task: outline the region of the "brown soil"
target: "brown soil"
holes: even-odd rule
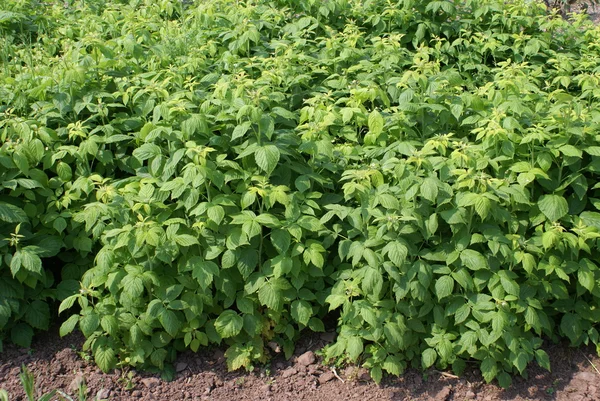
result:
[[[545,348],[551,357],[552,372],[548,372],[532,364],[529,369],[529,379],[515,378],[512,388],[506,391],[493,384],[485,384],[476,368],[459,379],[448,373],[430,370],[424,373],[410,370],[400,378],[387,377],[380,386],[373,383],[364,369],[348,368],[337,371],[320,364],[314,353],[334,338],[334,332],[310,336],[301,343],[296,354],[289,362],[277,355],[268,366],[251,372],[227,372],[222,350],[203,351],[196,354],[190,352],[182,353],[175,365],[177,372],[175,380],[168,382],[162,381],[158,376],[145,373],[117,371],[105,375],[77,352],[84,342],[80,334],[74,334],[61,339],[56,330],[52,330],[47,336],[38,338],[29,350],[8,345],[0,357],[0,387],[9,391],[15,401],[25,399],[18,375],[22,364],[26,365],[36,377],[36,383],[40,393],[58,389],[76,398],[78,383],[86,381],[88,399],[101,398],[112,400],[259,400],[263,401],[298,400],[393,400],[420,401],[511,400],[600,401],[600,373],[595,368],[600,365],[600,360],[591,347],[575,349],[560,345],[550,345]]]

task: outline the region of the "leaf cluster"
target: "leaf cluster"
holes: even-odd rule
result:
[[[225,343],[229,368],[249,368],[269,358],[268,344],[276,342],[289,357],[302,330],[322,331],[325,317],[338,317],[338,341],[323,351],[331,363],[354,362],[367,366],[376,382],[386,373],[399,375],[407,366],[449,368],[460,374],[467,360],[477,360],[485,379],[508,387],[513,373],[525,374],[530,361],[549,369],[548,355],[540,348],[544,338],[597,345],[600,295],[597,249],[600,226],[598,179],[600,168],[598,43],[600,32],[580,16],[568,23],[539,4],[522,1],[288,1],[85,1],[67,8],[10,0],[0,26],[6,29],[0,85],[0,166],[0,250],[0,333],[9,333],[16,342],[48,326],[53,299],[61,301],[58,312],[71,311],[61,327],[62,336],[78,328],[87,338],[85,347],[104,371],[123,365],[158,369],[172,375],[171,363],[178,351]],[[8,29],[28,5],[35,10],[35,38],[23,30]]]

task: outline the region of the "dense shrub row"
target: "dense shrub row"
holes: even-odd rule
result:
[[[338,341],[323,351],[327,362],[360,362],[378,382],[384,372],[399,374],[409,365],[463,371],[466,360],[478,360],[485,379],[510,384],[510,373],[524,373],[531,360],[549,368],[548,355],[540,348],[544,338],[599,345],[600,295],[597,245],[599,236],[600,108],[600,32],[579,15],[567,23],[535,2],[518,0],[414,1],[355,0],[253,1],[90,0],[51,4],[28,0],[7,0],[1,13],[0,123],[0,335],[27,347],[35,330],[44,330],[62,313],[61,335],[78,328],[87,338],[86,345],[103,371],[122,364],[167,371],[178,350],[225,343],[229,367],[235,369],[266,361],[274,342],[289,356],[302,329],[323,330],[325,317],[338,318]]]

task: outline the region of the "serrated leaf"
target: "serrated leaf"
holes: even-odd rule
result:
[[[346,351],[351,361],[355,362],[362,353],[364,349],[363,341],[361,337],[355,336],[347,338]]]
[[[376,384],[379,384],[381,381],[383,377],[383,375],[382,368],[379,366],[374,366],[370,371],[370,375],[373,380]]]
[[[577,272],[578,281],[580,285],[587,289],[588,291],[592,292],[596,284],[594,272],[592,271],[585,265],[580,264],[580,266]]]
[[[273,285],[272,280],[264,284],[260,289],[258,293],[259,300],[261,304],[266,306],[276,311],[282,310],[281,309],[283,301],[281,292]]]
[[[24,348],[28,348],[31,346],[31,342],[33,338],[34,333],[32,328],[28,324],[22,323],[17,323],[11,330],[10,334],[12,342],[17,345]]]
[[[496,361],[490,357],[486,357],[481,364],[480,369],[485,381],[488,383],[492,381],[498,374],[498,370]]]
[[[399,376],[404,372],[405,366],[401,360],[395,355],[388,355],[383,363],[382,368],[390,374],[392,375]]]
[[[535,351],[535,359],[539,366],[549,371],[551,371],[551,367],[549,357],[547,353],[543,350],[539,349]]]
[[[264,171],[269,174],[274,170],[278,163],[280,158],[280,153],[278,148],[274,145],[265,145],[257,148],[254,154],[257,165]]]
[[[100,345],[95,349],[94,354],[94,359],[99,368],[105,373],[109,372],[115,367],[117,362],[115,352],[109,345]]]
[[[225,212],[222,206],[218,205],[214,205],[216,206],[212,206],[207,209],[207,214],[208,218],[217,224],[220,224],[223,219],[225,216]]]
[[[376,138],[383,132],[384,120],[380,113],[376,110],[373,110],[368,117],[368,125],[370,133]]]
[[[79,321],[79,326],[81,331],[85,337],[89,337],[98,328],[100,323],[98,316],[95,312],[90,312],[81,317]]]
[[[101,326],[105,332],[112,336],[117,336],[119,331],[119,323],[115,315],[104,315],[101,319]]]
[[[178,245],[183,246],[191,246],[199,243],[197,238],[196,238],[191,235],[187,234],[181,234],[176,236],[175,237],[175,241]]]
[[[436,280],[435,289],[438,300],[440,300],[452,294],[454,287],[454,279],[450,276],[442,276]]]
[[[435,203],[438,193],[438,188],[437,179],[432,177],[426,177],[423,181],[420,187],[420,192],[423,197],[431,202]]]
[[[408,254],[408,248],[402,243],[398,241],[392,241],[385,246],[383,250],[384,253],[387,253],[388,258],[398,267],[402,266]]]
[[[574,146],[572,145],[564,145],[559,148],[560,152],[564,154],[565,156],[581,158],[582,156],[582,151]]]
[[[306,326],[312,316],[313,312],[312,308],[309,302],[302,300],[294,300],[291,305],[291,314],[293,319],[298,322]]]
[[[252,362],[251,357],[251,353],[247,350],[242,348],[242,346],[238,344],[235,344],[228,348],[225,354],[228,369],[233,371],[239,369],[243,367],[249,368]]]
[[[226,338],[233,337],[239,334],[243,328],[244,322],[243,318],[236,313],[235,311],[231,310],[226,310],[222,312],[216,320],[214,324],[216,330],[222,338]]]
[[[236,126],[233,131],[231,139],[232,141],[239,138],[243,137],[249,129],[251,125],[252,124],[248,121]]]
[[[474,271],[486,268],[488,267],[487,262],[485,258],[482,254],[477,251],[469,249],[466,249],[461,252],[460,257],[461,260],[466,267]]]
[[[289,248],[291,240],[291,237],[288,231],[284,229],[276,229],[271,232],[270,239],[277,252],[281,254],[285,254]]]
[[[544,215],[549,220],[553,222],[558,220],[563,217],[568,213],[568,204],[566,199],[561,196],[557,195],[543,195],[537,203],[540,210]]]
[[[430,348],[428,348],[423,351],[421,359],[422,363],[421,364],[423,369],[426,369],[432,366],[435,362],[437,358],[437,353],[434,349]]]
[[[25,212],[20,208],[11,204],[4,202],[0,202],[0,220],[10,223],[18,223],[27,222],[28,218]]]
[[[139,147],[133,150],[133,156],[142,161],[143,161],[161,154],[161,149],[157,145],[149,143],[144,143]]]
[[[59,331],[60,336],[63,337],[72,332],[76,326],[79,321],[79,315],[72,315],[65,321],[61,324]]]
[[[173,337],[175,337],[179,331],[181,327],[181,323],[177,317],[176,313],[172,310],[164,309],[159,317],[161,324],[167,333]]]
[[[47,303],[39,300],[35,300],[28,306],[25,315],[25,320],[28,324],[34,328],[43,330],[47,330],[50,322],[50,309]]]
[[[499,373],[497,377],[498,383],[502,388],[507,389],[511,386],[512,382],[512,379],[510,375],[506,372],[503,371]]]

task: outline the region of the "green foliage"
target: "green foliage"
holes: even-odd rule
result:
[[[250,368],[270,357],[265,344],[276,341],[289,357],[301,330],[321,331],[326,314],[339,316],[337,342],[324,350],[326,361],[362,363],[379,382],[384,373],[399,375],[409,366],[463,371],[466,360],[477,360],[485,379],[509,386],[511,373],[525,374],[530,361],[549,369],[548,357],[540,348],[544,337],[599,345],[600,295],[597,249],[600,226],[598,181],[600,169],[600,81],[597,76],[599,30],[578,16],[570,24],[533,2],[484,0],[413,2],[330,0],[233,2],[224,0],[187,2],[145,0],[76,2],[70,7],[9,0],[0,20],[4,35],[0,84],[0,165],[0,250],[0,333],[18,342],[47,327],[54,300],[60,300],[59,313],[70,311],[60,330],[62,336],[78,328],[87,338],[85,345],[104,372],[123,364],[172,372],[170,364],[179,350],[224,343],[230,369]],[[13,29],[21,14],[36,30]]]

